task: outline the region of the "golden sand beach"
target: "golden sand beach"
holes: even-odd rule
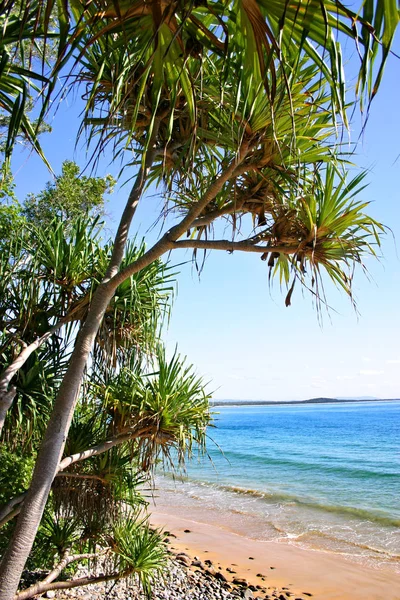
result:
[[[171,549],[176,552],[183,551],[202,560],[211,560],[215,568],[220,568],[230,582],[234,577],[245,578],[249,584],[268,587],[267,593],[273,597],[274,592],[283,590],[287,598],[312,598],[316,600],[400,600],[400,576],[387,569],[372,569],[367,566],[354,563],[337,554],[294,547],[287,542],[265,541],[254,540],[238,534],[225,525],[221,527],[207,522],[207,511],[198,512],[190,519],[179,514],[179,509],[163,504],[162,507],[152,507],[152,524],[171,532]]]

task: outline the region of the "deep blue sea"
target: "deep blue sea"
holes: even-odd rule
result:
[[[187,515],[203,514],[203,518],[209,518],[256,539],[284,541],[317,550],[339,553],[351,559],[378,567],[384,565],[400,571],[400,401],[323,404],[231,407],[215,408],[215,428],[209,429],[208,458],[192,462],[188,468],[187,477],[174,481],[168,476],[160,478],[160,487],[173,495],[173,502]]]

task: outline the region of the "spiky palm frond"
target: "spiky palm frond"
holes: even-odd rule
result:
[[[146,471],[153,467],[159,454],[170,462],[171,453],[176,451],[179,463],[182,467],[186,458],[191,456],[195,447],[202,453],[205,449],[207,427],[211,425],[212,417],[209,407],[209,396],[206,391],[204,381],[194,373],[193,367],[175,352],[170,361],[166,358],[164,349],[159,345],[154,361],[154,373],[136,372],[124,367],[118,374],[103,390],[103,408],[108,416],[112,433],[117,435],[132,432],[132,451],[142,469]]]
[[[95,354],[96,360],[105,361],[115,366],[119,354],[129,353],[131,348],[135,347],[143,352],[151,352],[154,348],[160,334],[160,327],[165,319],[167,321],[174,290],[174,281],[176,273],[172,267],[158,259],[124,281],[117,289],[107,309],[96,340]],[[146,247],[143,241],[138,245],[132,240],[127,246],[121,268],[135,261],[144,254]],[[105,247],[105,256],[109,256],[113,246]]]
[[[69,58],[74,55],[78,83],[87,83],[87,116],[102,139],[99,148],[117,135],[125,146],[145,124],[151,129],[156,115],[161,116],[167,109],[165,136],[169,140],[173,122],[184,114],[190,129],[194,131],[200,98],[195,89],[196,80],[202,77],[203,60],[207,56],[222,56],[226,65],[235,63],[237,69],[253,79],[254,89],[263,84],[271,104],[277,106],[277,67],[296,69],[300,57],[304,56],[316,66],[330,87],[333,110],[346,119],[345,85],[340,42],[337,38],[353,38],[360,57],[358,92],[369,100],[377,93],[399,19],[396,0],[365,1],[360,10],[352,11],[336,0],[317,0],[286,2],[282,0],[230,0],[226,2],[211,0],[207,3],[189,1],[164,3],[159,0],[150,3],[140,0],[130,3],[122,1],[67,2],[55,8],[55,0],[22,0],[16,9],[11,2],[6,2],[2,17],[0,104],[10,116],[7,150],[7,157],[21,129],[41,153],[37,138],[38,126],[47,109],[61,71],[70,72]],[[35,83],[37,95],[45,99],[38,125],[32,126],[23,111]],[[37,47],[41,47],[39,58],[31,59]],[[226,83],[224,68],[220,78],[222,86]],[[379,63],[376,73],[373,66],[378,59]]]
[[[138,514],[122,518],[114,523],[111,536],[107,540],[113,553],[115,567],[119,572],[137,576],[147,597],[151,597],[151,586],[154,579],[158,577],[166,566],[167,557],[165,540],[165,535],[159,530],[151,528],[147,519]]]
[[[380,236],[385,230],[381,224],[364,212],[369,203],[355,199],[365,187],[363,183],[366,173],[361,173],[350,180],[329,165],[322,173],[316,172],[314,179],[299,197],[293,197],[284,205],[275,208],[277,214],[282,216],[275,219],[270,231],[271,254],[275,245],[281,248],[292,247],[293,252],[278,252],[276,256],[269,254],[269,263],[271,275],[279,275],[280,280],[287,284],[294,279],[285,303],[289,304],[295,281],[299,279],[310,287],[318,301],[325,301],[323,291],[322,274],[323,270],[332,281],[352,298],[352,283],[355,265],[363,265],[363,257],[369,255],[376,256],[376,250],[380,245]]]

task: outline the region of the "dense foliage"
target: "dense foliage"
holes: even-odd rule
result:
[[[151,579],[163,568],[166,556],[162,532],[150,529],[145,508],[147,503],[141,492],[144,484],[149,488],[154,465],[161,460],[168,467],[182,465],[196,446],[200,452],[204,449],[206,428],[210,421],[208,398],[201,380],[177,353],[168,361],[160,341],[161,326],[168,316],[173,290],[173,272],[159,260],[121,284],[105,315],[97,336],[82,391],[66,443],[65,454],[27,567],[49,571],[62,561],[61,576],[68,582],[78,566],[88,563],[95,579],[99,564],[106,577],[138,576],[147,593]],[[13,528],[10,520],[28,488],[38,446],[43,435],[60,382],[64,374],[78,325],[89,309],[93,292],[104,273],[113,244],[102,239],[99,217],[87,215],[88,208],[101,206],[106,180],[92,180],[93,198],[86,194],[89,180],[76,178],[76,166],[65,162],[62,175],[40,195],[37,204],[46,216],[39,225],[32,196],[25,205],[1,206],[2,221],[18,220],[24,226],[13,230],[13,236],[3,237],[3,251],[0,258],[1,280],[0,331],[1,371],[11,362],[23,344],[28,344],[61,324],[57,332],[31,354],[14,379],[15,398],[5,420],[0,447],[0,505],[6,505],[0,516],[2,527],[0,550],[8,543]],[[125,260],[130,261],[143,254],[145,246],[133,242],[127,246]],[[59,198],[64,212],[59,214]]]

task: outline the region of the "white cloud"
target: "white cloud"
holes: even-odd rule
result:
[[[370,363],[372,359],[369,357],[364,356],[363,358],[362,356],[362,361],[365,362],[369,363],[369,361]]]
[[[385,362],[388,364],[400,364],[400,358],[396,358],[398,359],[390,359]]]
[[[345,380],[352,380],[356,377],[352,375],[338,375],[337,374],[336,379],[340,381]]]
[[[384,371],[380,370],[360,370],[359,374],[365,376],[379,376],[384,374]]]

